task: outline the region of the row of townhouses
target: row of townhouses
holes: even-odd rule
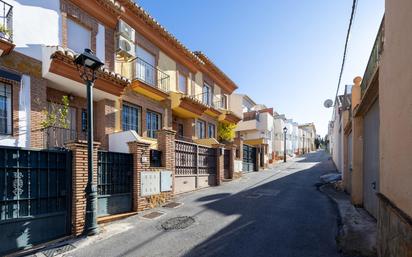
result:
[[[338,96],[335,101],[332,120],[329,124],[329,149],[338,170],[342,173],[344,190],[351,196],[352,203],[356,206],[362,206],[377,221],[378,235],[378,256],[394,256],[401,257],[412,256],[412,170],[408,156],[408,151],[412,142],[412,84],[409,67],[412,65],[411,34],[404,25],[411,22],[412,3],[408,1],[386,1],[386,10],[374,44],[363,77],[356,77],[353,81],[353,85],[346,86],[344,94]]]
[[[242,139],[243,144],[249,146],[257,148],[261,154],[259,164],[260,168],[266,168],[271,164],[284,158],[284,152],[288,156],[294,156],[306,153],[315,150],[316,129],[314,123],[302,124],[300,125],[292,119],[287,119],[284,114],[280,115],[273,108],[269,108],[262,104],[256,104],[248,95],[235,93],[230,95],[231,109],[236,115],[242,118],[235,129],[237,137]],[[244,170],[248,169],[246,166]]]
[[[216,185],[239,176],[245,171],[256,171],[266,167],[285,151],[282,142],[283,128],[288,127],[286,152],[291,155],[314,150],[315,127],[312,123],[300,126],[262,105],[256,105],[249,97],[233,94],[238,86],[202,52],[192,52],[132,0],[63,0],[45,1],[1,0],[0,5],[0,228],[0,255],[63,237],[85,234],[87,201],[85,193],[88,189],[88,154],[87,149],[88,113],[86,86],[75,60],[82,53],[93,54],[105,65],[96,71],[92,102],[94,127],[93,156],[94,163],[92,180],[97,186],[97,215],[99,224],[115,217],[124,217],[167,202],[176,194]]]

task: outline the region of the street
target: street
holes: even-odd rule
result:
[[[177,196],[176,201],[184,203],[181,207],[175,209],[163,208],[156,209],[166,214],[155,220],[143,219],[141,214],[103,226],[101,234],[92,238],[81,240],[75,243],[76,249],[64,256],[237,256],[241,256],[320,257],[340,256],[335,241],[338,217],[336,209],[329,198],[317,190],[315,184],[319,182],[319,175],[334,171],[334,167],[325,151],[319,151],[302,158],[298,158],[279,164],[272,170],[246,174],[242,178],[223,185]],[[195,222],[185,229],[165,231],[160,224],[171,218],[180,216],[191,216]]]

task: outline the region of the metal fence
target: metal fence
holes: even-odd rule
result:
[[[204,175],[211,175],[216,174],[216,149],[192,143],[175,140],[176,154],[176,176]]]
[[[12,42],[13,40],[13,6],[5,2],[0,0],[0,38],[7,40],[7,41]]]
[[[43,134],[43,148],[48,148],[46,149],[55,148],[64,148],[66,143],[77,139],[85,140],[87,136],[83,133],[78,134],[76,130],[56,127],[49,127],[42,130]]]
[[[131,78],[141,81],[148,85],[158,89],[165,92],[170,92],[170,76],[164,72],[138,57],[137,57],[131,61],[127,63],[126,68],[127,69],[126,74],[131,74]]]
[[[383,19],[376,37],[372,51],[361,83],[361,94],[363,95],[367,88],[371,82],[372,77],[375,73],[379,66],[381,55],[383,50],[384,36],[384,21]]]
[[[0,147],[0,243],[0,255],[5,252],[15,250],[70,234],[71,186],[71,152],[60,150],[35,150],[10,147]]]

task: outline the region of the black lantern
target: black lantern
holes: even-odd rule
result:
[[[80,74],[80,77],[85,81],[87,90],[87,138],[88,160],[88,181],[86,191],[87,198],[86,207],[85,233],[88,235],[93,235],[98,233],[97,216],[97,186],[93,179],[93,108],[93,86],[96,79],[96,71],[104,65],[97,56],[94,55],[93,51],[89,49],[85,49],[83,53],[77,56],[74,62]]]

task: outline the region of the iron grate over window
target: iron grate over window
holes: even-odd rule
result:
[[[98,180],[97,187],[99,195],[110,195],[127,193],[131,193],[132,180],[133,158],[132,154],[111,152],[98,151],[98,169],[97,176]]]

